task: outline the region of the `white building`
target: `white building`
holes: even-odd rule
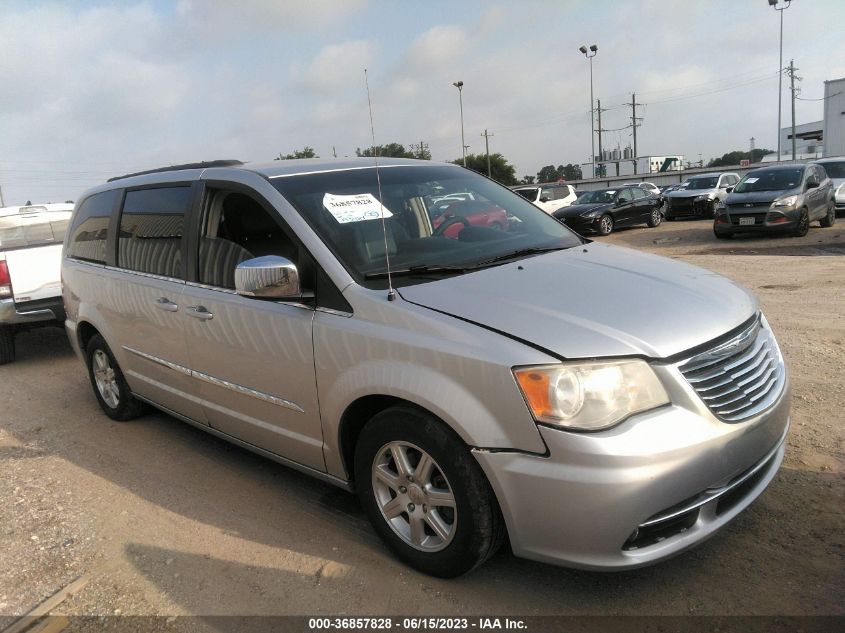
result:
[[[825,82],[824,99],[824,116],[823,127],[824,149],[823,156],[845,156],[845,77]]]
[[[823,120],[797,125],[795,129],[796,160],[808,160],[822,157],[824,145]],[[781,129],[780,133],[781,157],[782,162],[792,160],[792,125]],[[777,162],[777,156],[776,151],[763,157],[761,162]]]

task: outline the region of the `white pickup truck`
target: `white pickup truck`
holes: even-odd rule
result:
[[[61,293],[60,273],[62,244],[73,209],[73,204],[47,204],[41,205],[16,206],[0,208],[0,364],[12,362],[15,357],[15,334],[21,330],[48,325],[63,325],[65,317]]]

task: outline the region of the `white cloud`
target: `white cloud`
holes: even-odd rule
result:
[[[368,0],[306,0],[302,1],[270,0],[248,0],[237,2],[230,0],[178,0],[176,12],[182,23],[202,31],[213,32],[223,35],[241,34],[258,31],[293,31],[304,28],[313,28],[317,34],[320,28],[337,24],[350,15],[358,12],[366,6]]]
[[[340,95],[352,85],[360,86],[363,81],[363,70],[372,64],[375,47],[370,41],[357,40],[327,46],[321,49],[311,61],[306,64],[296,63],[291,66],[291,77],[296,84],[310,91],[324,95],[334,93]]]

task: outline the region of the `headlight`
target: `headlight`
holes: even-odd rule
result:
[[[785,197],[779,198],[773,201],[770,208],[782,208],[794,206],[797,200],[797,195],[791,195]]]
[[[703,194],[698,196],[694,199],[697,201],[708,201],[712,199],[713,195],[714,194]]]
[[[572,430],[594,431],[607,428],[620,422],[631,415],[661,406],[669,403],[668,395],[656,375],[645,361],[634,360],[574,363],[518,368],[513,369],[516,380],[533,416],[536,421]]]

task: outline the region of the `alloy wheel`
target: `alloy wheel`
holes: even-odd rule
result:
[[[96,385],[100,395],[105,403],[113,409],[118,407],[120,401],[119,390],[114,370],[111,366],[108,355],[102,349],[97,349],[92,355],[94,377]]]
[[[457,525],[456,500],[451,486],[435,460],[426,452],[417,446],[408,442],[394,441],[386,444],[377,452],[372,465],[372,486],[376,501],[383,517],[394,532],[406,543],[416,549],[427,552],[435,552],[446,548],[455,536]]]

